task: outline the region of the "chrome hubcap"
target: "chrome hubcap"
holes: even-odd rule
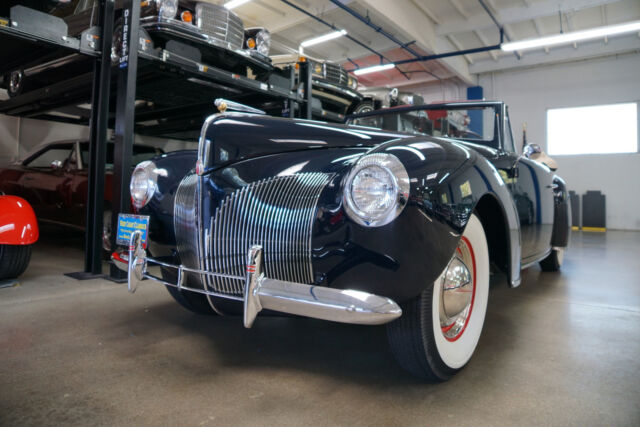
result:
[[[468,240],[462,237],[454,255],[445,272],[440,290],[440,304],[439,315],[442,334],[448,341],[455,341],[462,335],[468,323],[472,311],[475,294],[475,260],[472,248]]]

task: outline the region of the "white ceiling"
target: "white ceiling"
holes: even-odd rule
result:
[[[422,54],[440,53],[499,44],[499,30],[478,0],[340,0],[345,4],[404,42],[415,42],[410,46]],[[359,78],[367,86],[397,86],[423,84],[449,79],[457,79],[467,83],[474,82],[474,74],[511,68],[615,54],[632,51],[640,51],[640,34],[632,34],[567,46],[521,52],[516,55],[498,50],[404,65],[398,68],[411,72],[405,76],[394,70],[370,74]],[[504,28],[506,37],[516,40],[631,21],[640,19],[640,0],[483,0]],[[300,42],[333,31],[327,27],[279,0],[254,0],[235,9],[247,26],[264,26],[271,31],[274,42],[273,54],[297,50]],[[382,53],[392,61],[413,57],[390,40],[327,0],[289,0],[299,7],[342,29],[371,49]],[[380,63],[379,58],[367,49],[344,37],[304,49],[308,55],[342,63],[348,69],[354,69],[350,59],[362,66]]]

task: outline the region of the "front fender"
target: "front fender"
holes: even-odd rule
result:
[[[35,243],[39,236],[39,230],[35,214],[32,208],[26,200],[16,196],[0,196],[0,244],[15,245],[29,245]]]
[[[517,210],[510,191],[496,168],[487,158],[499,155],[486,147],[443,139],[433,138],[429,141],[411,140],[400,140],[380,146],[377,150],[393,154],[401,160],[407,169],[411,182],[411,201],[421,212],[427,221],[435,219],[448,228],[448,235],[440,238],[448,243],[443,246],[452,253],[466,227],[469,217],[476,209],[481,201],[485,204],[485,198],[493,199],[487,204],[498,212],[477,212],[481,217],[487,233],[497,231],[506,241],[505,266],[510,286],[516,286],[520,284],[521,252],[520,231]],[[490,229],[486,220],[503,222],[497,230]]]
[[[409,176],[411,186],[409,200],[402,213],[392,222],[380,227],[365,227],[351,220],[341,207],[344,180],[337,176],[335,185],[329,185],[322,196],[313,241],[313,259],[317,285],[348,289],[357,289],[385,296],[401,302],[416,296],[436,280],[450,260],[471,216],[482,202],[481,222],[487,213],[500,228],[495,230],[503,239],[505,265],[511,286],[517,286],[520,281],[520,235],[516,209],[509,190],[496,169],[485,157],[465,144],[442,139],[417,137],[411,139],[391,141],[368,152],[393,154],[402,162]],[[487,227],[487,238],[493,238],[492,229]]]

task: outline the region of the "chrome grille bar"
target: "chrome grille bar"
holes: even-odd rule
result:
[[[199,2],[195,7],[196,26],[205,34],[212,39],[226,43],[230,49],[241,49],[244,36],[244,28],[242,20],[233,12],[222,6],[209,3]]]
[[[323,173],[304,173],[287,176],[275,177],[254,182],[228,195],[217,208],[210,229],[211,242],[210,257],[204,264],[211,270],[238,277],[243,275],[247,254],[247,249],[253,245],[262,245],[265,249],[264,253],[266,274],[277,279],[305,283],[313,283],[313,273],[311,263],[311,234],[318,198],[331,176]],[[243,293],[243,281],[230,277],[208,276],[206,282],[215,291],[238,295]]]

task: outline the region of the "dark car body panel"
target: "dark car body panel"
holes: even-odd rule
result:
[[[524,158],[515,163],[513,154],[497,149],[450,139],[383,131],[358,126],[332,125],[321,122],[285,119],[238,113],[227,113],[210,117],[203,127],[199,154],[187,151],[154,159],[157,166],[167,170],[167,178],[158,182],[158,191],[150,204],[141,209],[140,213],[151,215],[152,219],[150,250],[153,256],[173,258],[173,262],[180,262],[171,228],[171,200],[182,177],[191,172],[199,157],[203,167],[201,207],[200,214],[204,223],[210,220],[225,197],[246,185],[269,177],[316,172],[329,174],[331,179],[320,195],[312,233],[314,284],[344,289],[358,289],[403,301],[419,294],[426,285],[435,280],[447,264],[472,213],[480,201],[490,198],[501,210],[494,214],[501,219],[507,242],[503,268],[507,272],[511,286],[519,285],[521,265],[546,255],[550,251],[555,204],[564,202],[554,199],[551,187],[553,176],[545,167]],[[382,227],[368,228],[357,224],[346,215],[342,207],[342,189],[344,180],[352,165],[364,154],[382,152],[395,155],[407,170],[411,183],[408,205],[396,220]],[[517,169],[546,175],[523,181],[525,193],[533,199],[534,215],[524,224],[512,195],[519,185],[513,180],[506,180],[502,177],[513,173],[514,164]],[[563,225],[556,225],[559,242]]]

